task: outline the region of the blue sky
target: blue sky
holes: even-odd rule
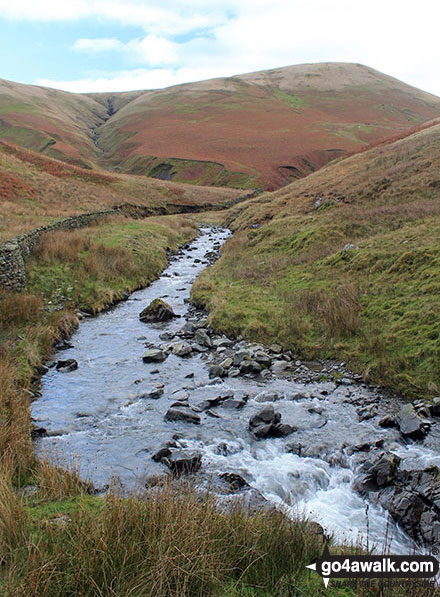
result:
[[[25,83],[39,84],[79,92],[158,88],[178,83],[308,62],[339,61],[363,63],[440,96],[438,25],[440,21],[440,3],[436,0],[420,0],[416,3],[403,0],[372,0],[362,3],[351,0],[263,0],[219,0],[215,2],[193,0],[0,0],[0,77]]]

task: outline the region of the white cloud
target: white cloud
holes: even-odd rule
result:
[[[96,38],[92,39],[86,38],[81,38],[76,41],[73,46],[73,49],[78,51],[93,52],[102,52],[121,49],[124,45],[120,41],[115,38]]]
[[[128,64],[141,68],[75,81],[46,81],[51,85],[64,88],[81,87],[119,90],[131,81],[138,87],[159,87],[181,82],[185,75],[188,81],[206,77],[223,76],[291,64],[324,61],[342,61],[363,63],[424,89],[440,95],[440,82],[438,76],[438,23],[440,19],[440,3],[436,0],[419,0],[416,7],[407,0],[370,0],[364,3],[342,0],[337,3],[327,0],[270,0],[132,0],[13,0],[0,0],[0,13],[10,18],[51,21],[93,18],[104,22],[141,26],[146,36],[123,43],[118,41],[82,40],[82,51],[115,50],[122,52]]]

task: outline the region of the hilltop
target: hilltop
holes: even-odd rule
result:
[[[324,63],[300,65],[176,86],[161,90],[82,95],[0,81],[0,137],[71,163],[90,168],[97,167],[193,184],[251,188],[277,189],[324,166],[329,161],[406,131],[421,123],[440,116],[440,99],[372,69],[358,64]]]
[[[319,171],[274,193],[266,193],[231,210],[226,222],[237,231],[226,247],[222,259],[201,277],[194,288],[193,300],[210,308],[213,326],[228,332],[266,341],[275,340],[309,358],[329,357],[345,360],[369,379],[403,392],[408,396],[437,395],[440,388],[438,361],[440,354],[440,338],[438,329],[440,281],[440,250],[438,240],[440,232],[440,122],[436,121],[424,129],[407,137],[327,165]]]

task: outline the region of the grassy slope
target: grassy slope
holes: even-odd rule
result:
[[[0,79],[0,138],[66,161],[81,166],[93,166],[100,154],[94,144],[91,134],[91,128],[99,126],[107,116],[107,108],[90,97],[52,89],[11,82]]]
[[[35,368],[48,353],[53,340],[75,326],[75,311],[79,306],[95,312],[124,293],[147,283],[157,276],[166,262],[166,253],[194,236],[196,229],[192,221],[182,216],[164,216],[140,221],[113,219],[105,224],[71,232],[52,232],[42,240],[29,264],[29,284],[27,294],[2,293],[0,299],[0,594],[5,596],[130,595],[172,596],[185,595],[284,595],[287,587],[295,586],[307,595],[321,594],[320,578],[306,573],[305,565],[322,552],[322,540],[303,522],[294,523],[274,512],[251,513],[237,509],[227,514],[218,509],[210,496],[201,501],[190,486],[164,485],[151,499],[121,499],[111,494],[105,499],[92,497],[90,486],[78,479],[76,475],[34,460],[30,440],[31,425],[28,389]],[[28,484],[35,486],[38,492],[24,499],[16,489]],[[355,595],[347,588],[345,595]]]
[[[55,219],[87,211],[105,208],[126,202],[150,206],[164,205],[170,203],[196,205],[211,204],[220,204],[238,196],[241,192],[230,189],[205,188],[201,189],[193,186],[149,179],[140,176],[111,174],[82,169],[0,141],[0,241],[21,232]]]
[[[327,166],[318,172],[279,191],[247,202],[229,213],[229,223],[239,231],[228,244],[219,263],[201,276],[193,291],[193,299],[210,307],[213,325],[231,333],[243,332],[248,336],[266,340],[277,339],[286,346],[300,349],[305,355],[340,358],[347,361],[367,377],[411,396],[438,394],[440,387],[439,361],[440,353],[439,321],[440,265],[440,124],[391,144],[382,146]],[[358,249],[342,251],[347,243],[353,243]]]
[[[70,472],[34,460],[29,435],[31,424],[27,391],[34,368],[48,352],[53,339],[74,326],[76,307],[98,310],[109,301],[155,277],[166,262],[165,249],[172,249],[195,234],[195,225],[181,215],[136,221],[110,221],[106,224],[72,232],[58,232],[45,236],[29,265],[28,293],[0,295],[0,595],[7,597],[129,595],[152,596],[284,597],[288,595],[366,597],[378,594],[378,586],[369,587],[366,583],[333,582],[327,591],[318,576],[306,570],[304,566],[322,553],[322,540],[305,521],[291,521],[276,511],[250,512],[237,508],[227,513],[217,508],[212,497],[201,498],[187,485],[164,484],[145,500],[137,498],[123,499],[111,493],[104,499],[92,496],[92,488]],[[408,587],[405,582],[394,583],[393,594],[405,596]],[[30,483],[37,492],[24,498],[17,489]],[[416,596],[431,595],[418,585],[411,592]]]
[[[99,129],[100,144],[106,150],[105,157],[113,166],[136,172],[150,172],[160,164],[170,164],[176,180],[192,181],[203,184],[226,184],[246,187],[259,185],[269,189],[277,188],[294,178],[310,173],[345,151],[351,151],[406,130],[423,121],[429,120],[440,114],[440,99],[359,64],[329,64],[296,66],[233,77],[183,85],[146,93],[127,103]],[[218,164],[224,165],[227,171],[222,170]]]

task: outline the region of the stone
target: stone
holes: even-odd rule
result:
[[[282,397],[276,392],[270,392],[264,391],[260,393],[254,398],[255,401],[260,403],[265,402],[272,402],[280,400]]]
[[[397,422],[395,418],[391,415],[385,415],[385,416],[381,418],[378,422],[379,427],[388,428],[395,427],[397,426]]]
[[[225,473],[220,473],[219,476],[222,479],[228,484],[233,491],[238,491],[250,487],[249,483],[239,475],[240,474],[227,472]]]
[[[179,405],[175,406],[171,406],[168,410],[165,416],[165,420],[172,422],[177,421],[181,421],[190,423],[195,424],[200,424],[201,420],[199,415],[195,411],[188,407],[184,405]]]
[[[437,417],[439,417],[440,415],[440,397],[435,397],[432,402],[430,409],[432,416]]]
[[[427,431],[425,423],[416,413],[414,407],[410,404],[404,404],[397,415],[397,422],[401,435],[406,438],[416,439],[420,439],[424,437]]]
[[[228,369],[232,366],[233,362],[233,359],[229,357],[225,359],[220,363],[220,367],[221,367],[224,369]]]
[[[175,314],[172,307],[167,303],[161,299],[155,298],[139,315],[139,319],[144,323],[154,323],[166,321],[173,319],[175,317],[181,317]]]
[[[172,351],[174,355],[182,357],[185,357],[190,355],[192,351],[192,349],[189,343],[185,342],[179,342],[175,344],[174,345]]]
[[[162,350],[160,349],[154,348],[146,351],[142,358],[145,363],[156,362],[162,362],[167,358],[167,354]]]
[[[278,374],[283,372],[289,367],[289,363],[287,361],[281,360],[274,360],[271,366],[271,371],[274,373]]]
[[[197,329],[194,336],[194,341],[198,344],[205,347],[210,348],[212,348],[212,342],[209,336],[206,331],[207,330],[201,329]]]
[[[234,354],[233,359],[233,363],[235,366],[239,366],[243,361],[247,360],[251,360],[251,356],[248,350],[240,350]]]
[[[296,429],[291,426],[286,424],[281,424],[281,414],[275,411],[273,405],[269,404],[262,409],[250,418],[248,427],[251,434],[257,439],[261,439],[269,437],[276,437],[285,436],[291,433]]]
[[[245,360],[241,362],[240,367],[240,371],[242,374],[249,373],[253,373],[257,374],[261,372],[262,371],[262,367],[260,364],[253,360]]]
[[[225,373],[225,372],[222,366],[218,365],[211,365],[209,368],[209,377],[212,378],[221,377],[219,378],[224,377]]]
[[[70,372],[75,370],[78,369],[78,363],[75,359],[71,358],[72,359],[60,360],[57,362],[56,367],[57,371],[64,372]]]
[[[279,344],[274,343],[269,346],[269,350],[274,353],[277,354],[278,354],[282,353],[283,349],[282,348]]]
[[[159,399],[164,393],[164,386],[165,385],[161,384],[151,389],[150,391],[138,396],[139,399]]]
[[[202,454],[197,451],[179,451],[181,450],[173,452],[169,457],[164,458],[163,462],[166,464],[173,474],[179,475],[197,472],[201,467]]]

